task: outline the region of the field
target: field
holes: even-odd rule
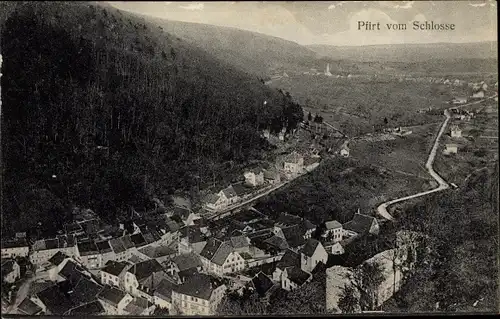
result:
[[[492,165],[498,160],[498,107],[496,102],[492,101],[482,105],[470,107],[470,110],[475,112],[479,111],[472,120],[468,122],[455,119],[450,122],[450,125],[458,125],[462,132],[462,138],[452,138],[448,132],[443,137],[442,146],[436,157],[435,164],[436,171],[446,180],[459,186],[464,185],[471,173],[483,169]],[[445,144],[458,144],[458,153],[446,156],[441,152]]]
[[[337,78],[333,77],[301,75],[295,75],[288,78],[283,78],[272,82],[270,85],[290,92],[304,108],[306,112],[317,113],[321,114],[325,121],[335,126],[348,135],[355,135],[372,132],[375,126],[383,125],[385,117],[390,127],[415,125],[435,122],[434,116],[417,111],[426,108],[442,108],[443,102],[450,99],[453,95],[464,94],[466,88],[456,89],[426,82],[400,81],[393,79],[378,80],[372,77]]]
[[[351,155],[365,165],[370,164],[377,165],[389,170],[405,175],[412,175],[427,179],[431,179],[424,167],[433,144],[435,136],[440,126],[440,122],[426,125],[410,127],[412,134],[404,137],[395,136],[395,140],[372,142],[361,140],[355,140],[350,143]]]

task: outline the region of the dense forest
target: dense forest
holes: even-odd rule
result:
[[[292,130],[303,117],[301,106],[293,102],[289,94],[267,88],[260,80],[235,69],[140,19],[110,8],[103,8],[87,3],[48,3],[20,2],[9,6],[10,14],[1,21],[2,83],[3,112],[2,117],[3,183],[3,233],[31,229],[38,225],[52,233],[70,218],[69,211],[73,205],[92,208],[104,219],[112,221],[124,211],[146,209],[153,196],[161,197],[178,189],[190,190],[214,175],[220,176],[226,166],[258,158],[267,144],[258,132],[261,128],[270,126],[275,132],[285,125]]]

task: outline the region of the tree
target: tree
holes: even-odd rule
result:
[[[307,119],[309,120],[307,121],[312,121],[313,119],[312,115],[309,111],[308,115]]]
[[[226,295],[219,305],[217,309],[217,315],[228,315],[232,316],[237,315],[264,315],[268,313],[266,304],[260,301],[256,293],[255,293],[244,287],[242,295],[235,292],[230,293]]]
[[[357,290],[351,285],[345,285],[342,291],[342,293],[339,299],[338,306],[342,313],[354,313],[358,311],[359,307],[359,299]]]
[[[375,262],[376,263],[364,262],[354,273],[354,281],[356,286],[360,292],[360,305],[362,310],[374,310],[378,303],[378,292],[379,286],[382,282],[384,278],[382,272],[382,270],[379,264]]]

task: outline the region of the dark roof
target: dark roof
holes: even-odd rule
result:
[[[282,214],[281,212],[276,220],[276,223],[290,226],[300,224],[302,221],[302,219],[298,216],[282,212]]]
[[[35,315],[39,314],[42,310],[42,308],[41,308],[27,297],[19,304],[19,305],[17,309],[23,313],[29,315]]]
[[[69,310],[74,307],[79,306],[73,302],[68,292],[67,283],[63,282],[49,287],[41,292],[37,293],[37,296],[41,302],[45,305],[48,313],[56,315],[62,315]]]
[[[172,220],[173,219],[168,218],[166,221],[167,226],[169,231],[172,232],[178,231],[180,227],[179,226],[177,223]]]
[[[81,272],[82,268],[71,260],[69,260],[61,270],[60,269],[59,275],[75,283],[76,284],[81,277],[84,276]]]
[[[56,266],[60,265],[64,260],[65,259],[69,257],[60,251],[59,251],[53,255],[49,260],[50,263]]]
[[[105,266],[101,271],[111,274],[115,276],[119,276],[119,275],[128,265],[127,263],[123,262],[118,262],[111,260],[107,262]]]
[[[289,249],[285,253],[278,263],[276,264],[276,268],[282,269],[283,270],[287,267],[296,266],[300,266],[301,262],[301,258],[299,254]]]
[[[284,228],[282,228],[282,231],[288,244],[291,248],[296,248],[301,246],[305,244],[305,240],[303,236],[303,232],[301,231],[301,227],[298,225],[293,225],[295,226]]]
[[[177,292],[182,294],[199,298],[206,300],[210,298],[212,291],[217,288],[223,284],[221,280],[215,277],[205,274],[200,273],[194,276],[188,277],[184,283],[172,289]]]
[[[148,277],[152,274],[163,270],[160,264],[154,259],[150,259],[152,260],[148,260],[141,262],[140,262],[132,266],[128,269],[128,272],[135,275],[138,281],[140,281]]]
[[[311,238],[310,240],[309,238],[305,245],[302,249],[301,252],[305,255],[309,257],[312,257],[317,247],[320,243],[318,240],[314,239]]]
[[[118,254],[119,253],[123,252],[126,250],[121,239],[119,238],[116,238],[109,240],[109,243],[114,252]]]
[[[71,294],[71,298],[75,304],[79,305],[91,302],[97,299],[97,295],[102,291],[103,287],[100,285],[90,280],[85,277],[82,277],[73,289]]]
[[[142,233],[137,233],[137,234],[130,236],[131,241],[134,243],[135,247],[141,247],[147,244],[147,243]]]
[[[78,243],[78,250],[80,254],[81,255],[86,256],[84,255],[89,255],[98,254],[99,252],[98,248],[97,247],[93,241],[88,241],[84,242]]]
[[[302,223],[303,227],[307,230],[314,229],[316,228],[316,225],[315,225],[310,221],[308,219],[304,219]]]
[[[227,198],[230,198],[238,196],[234,189],[232,185],[231,185],[226,188],[222,190],[222,191]]]
[[[240,248],[247,247],[249,246],[248,237],[246,236],[235,236],[230,238],[230,242],[234,249],[235,248]]]
[[[155,296],[159,296],[163,299],[169,301],[171,301],[171,297],[172,291],[177,285],[177,284],[167,279],[162,279],[159,284],[156,288],[154,294]]]
[[[199,273],[198,268],[196,267],[192,267],[178,272],[178,274],[177,274],[181,280],[182,281],[183,281],[188,277],[189,277],[193,276]]]
[[[99,241],[101,242],[96,242],[96,245],[100,253],[104,253],[111,252],[112,250],[108,241]]]
[[[138,315],[143,314],[141,313],[152,305],[148,300],[142,297],[134,297],[130,303],[128,303],[124,310],[126,312],[130,315]]]
[[[66,233],[71,233],[76,232],[83,231],[83,229],[80,224],[79,224],[75,222],[73,223],[65,224],[64,226]]]
[[[236,194],[241,197],[241,196],[245,196],[243,195],[251,193],[254,191],[251,187],[248,187],[242,184],[236,184],[232,186]]]
[[[356,232],[356,233],[361,234],[369,232],[371,226],[375,218],[370,216],[365,215],[356,213],[354,216],[354,218],[350,221],[343,225],[344,229],[345,229]]]
[[[300,286],[301,285],[305,283],[310,277],[311,275],[308,273],[304,271],[299,267],[291,267],[286,269],[288,276],[289,280],[293,282]]]
[[[263,272],[259,272],[252,280],[252,284],[253,284],[257,292],[260,296],[264,296],[274,284],[270,278],[265,274]]]
[[[149,246],[142,248],[138,251],[149,257],[153,259],[156,258],[167,256],[176,255],[177,251],[167,246]]]
[[[289,247],[287,241],[284,239],[278,236],[273,236],[263,241],[268,245],[274,247],[280,250],[284,250],[288,248]]]
[[[172,215],[181,217],[182,220],[186,220],[189,216],[191,214],[191,210],[187,208],[179,207],[174,207],[174,211]]]
[[[159,317],[169,316],[169,312],[167,308],[156,307],[152,315],[152,316]]]
[[[40,282],[34,281],[36,282],[32,282],[29,288],[28,294],[29,296],[33,296],[49,287],[53,285],[53,282],[47,281],[38,281]]]
[[[176,264],[179,269],[179,271],[181,271],[192,268],[202,267],[203,265],[199,256],[193,253],[189,253],[185,254],[182,254],[177,256],[173,258],[173,262]]]
[[[232,251],[232,247],[226,243],[223,242],[215,238],[210,238],[205,246],[201,252],[200,255],[206,258],[212,262],[218,265],[223,265],[229,255]]]
[[[68,313],[68,315],[86,317],[90,315],[101,315],[106,313],[103,307],[99,301],[95,300],[95,301],[90,302],[75,308],[71,309]]]
[[[131,237],[130,235],[124,235],[126,236],[122,236],[121,239],[123,245],[125,249],[127,249],[135,247],[134,243],[132,242]]]
[[[98,296],[98,298],[112,304],[116,306],[127,294],[127,293],[117,288],[109,286],[105,286]]]

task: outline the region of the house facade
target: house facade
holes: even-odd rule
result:
[[[205,271],[219,275],[231,273],[243,270],[245,267],[245,261],[238,252],[234,251],[230,245],[215,238],[208,239],[209,240],[200,254],[200,258],[202,262]]]
[[[325,224],[325,228],[326,227],[325,231],[322,235],[323,238],[327,238],[331,236],[334,242],[338,242],[342,240],[343,234],[343,229],[342,224],[335,220],[331,221],[327,221]]]
[[[13,283],[20,277],[20,267],[18,263],[14,260],[12,259],[8,259],[10,260],[3,261],[1,265],[2,282]]]
[[[133,299],[131,295],[115,287],[105,287],[102,292],[98,296],[98,300],[103,307],[107,315],[126,315],[125,308]]]
[[[326,264],[328,259],[328,253],[320,242],[314,239],[309,239],[306,244],[303,248],[301,252],[301,269],[306,272],[311,273],[316,266],[320,262]]]
[[[358,213],[356,213],[353,219],[343,225],[344,234],[342,235],[350,237],[361,235],[370,234],[378,234],[380,229],[377,219],[374,217]]]
[[[262,170],[260,169],[256,169],[254,170],[245,172],[244,175],[246,184],[251,186],[254,187],[265,184],[264,183],[264,174]]]
[[[63,253],[69,257],[73,257],[78,259],[79,253],[74,236],[70,235],[68,236],[58,236],[57,238],[49,239],[44,239],[36,241],[33,245],[32,251],[29,257],[31,263],[37,266],[47,263],[49,259],[53,256],[59,251]]]
[[[188,278],[183,284],[182,284],[175,287],[172,292],[172,314],[192,315],[215,315],[217,307],[224,296],[227,288],[219,279],[205,274],[199,274]]]
[[[303,156],[294,151],[294,152],[285,157],[283,164],[283,167],[284,171],[293,174],[300,174],[303,172],[304,166],[304,160]]]
[[[28,243],[24,240],[14,240],[16,241],[12,241],[2,242],[1,253],[1,258],[27,257],[29,254],[29,247]]]

